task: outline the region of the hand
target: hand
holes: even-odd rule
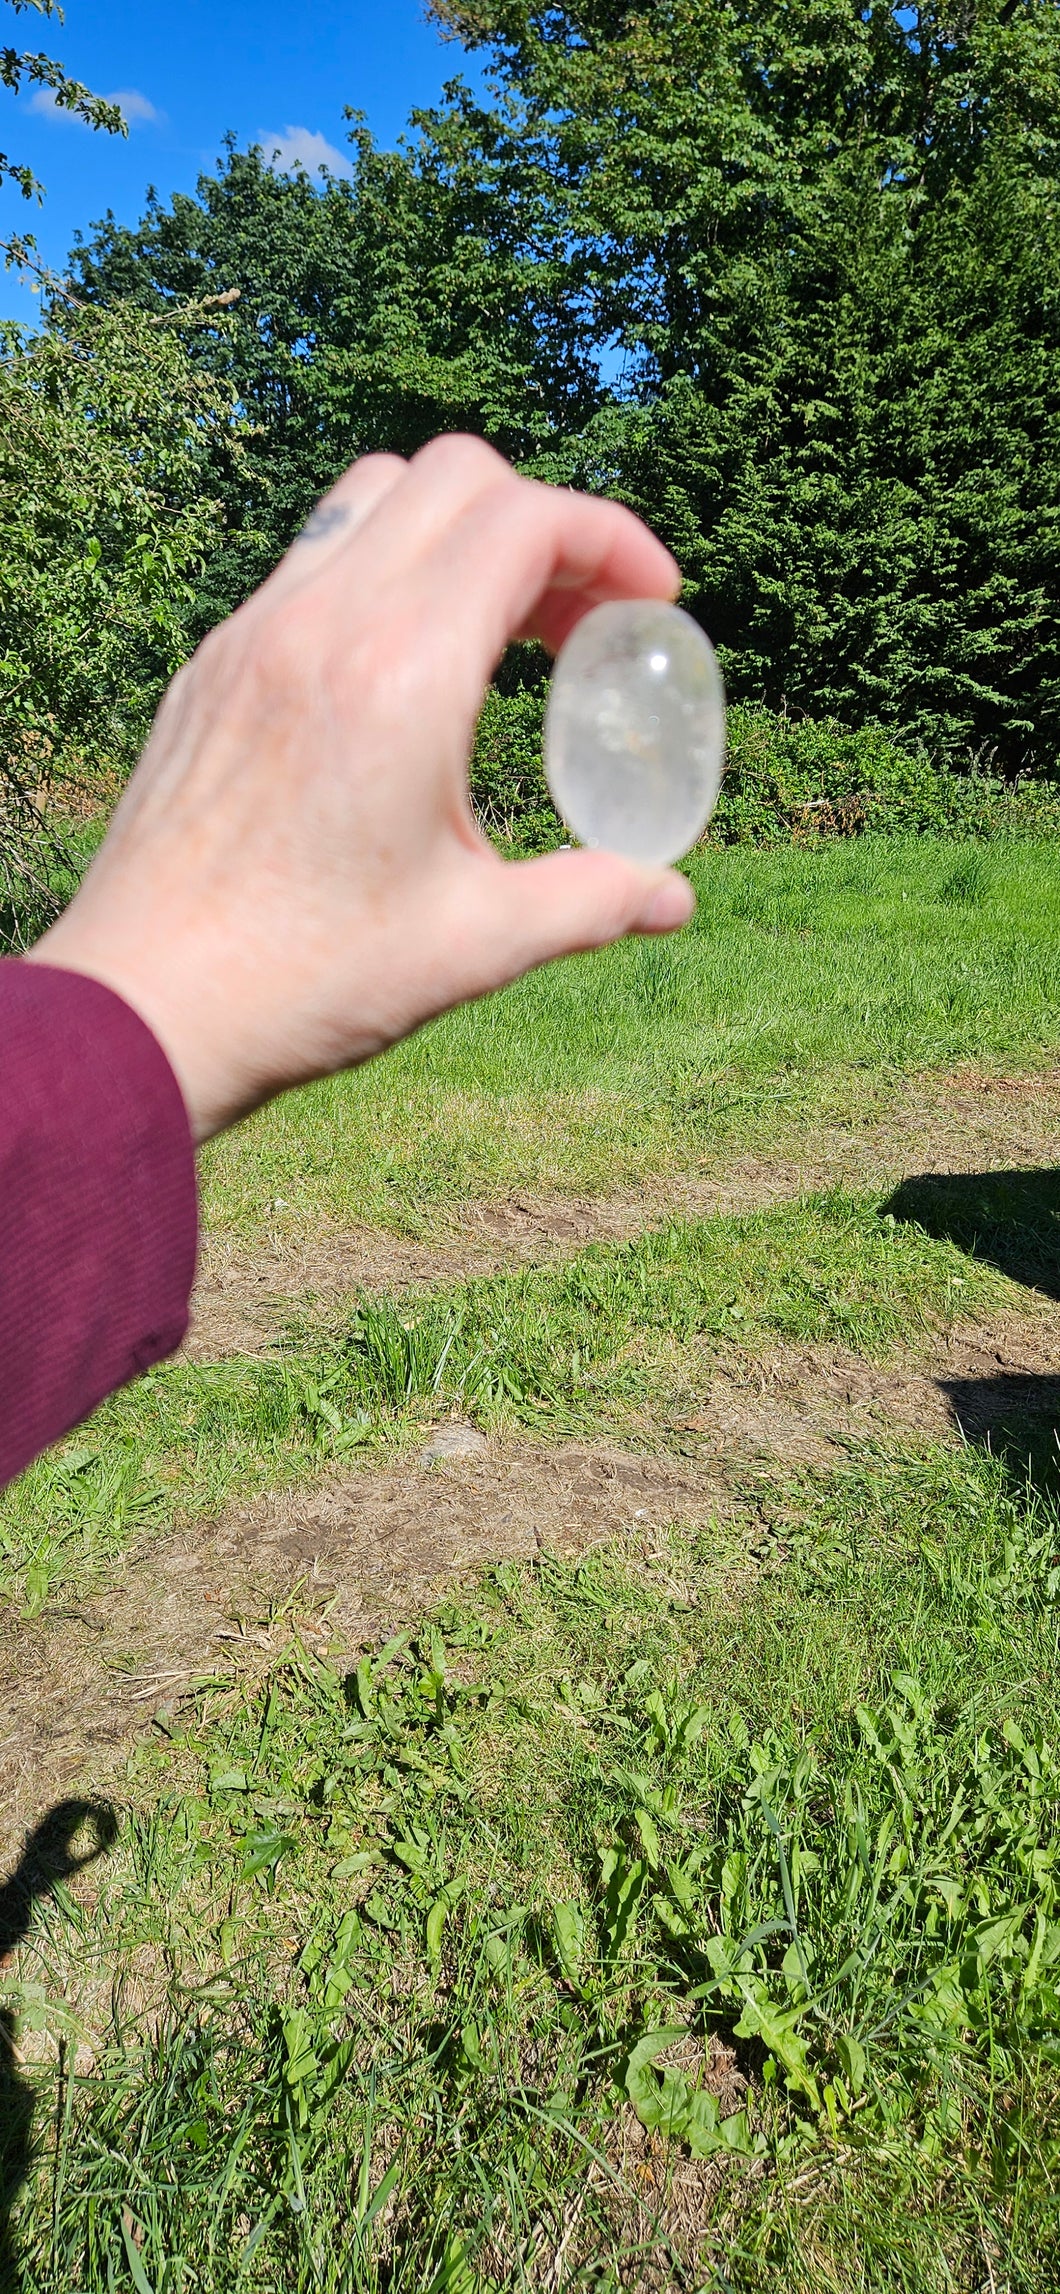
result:
[[[680,577],[671,556],[625,508],[522,480],[485,444],[448,436],[413,458],[369,457],[344,475],[266,584],[204,643],[165,696],[147,748],[81,890],[29,958],[88,973],[116,990],[152,1028],[178,1076],[196,1138],[203,1140],[282,1089],[369,1059],[446,1008],[489,992],[541,962],[636,932],[672,931],[687,920],[694,902],[683,877],[602,853],[572,852],[506,865],[473,823],[466,766],[486,684],[509,639],[533,635],[554,650],[592,605],[617,597],[674,597]]]

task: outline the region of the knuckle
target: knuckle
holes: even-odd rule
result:
[[[435,438],[422,448],[415,457],[416,463],[436,474],[448,476],[458,481],[462,478],[477,486],[492,480],[514,479],[515,475],[510,465],[499,452],[482,439],[468,433],[446,433]]]
[[[392,453],[380,451],[362,456],[350,465],[321,497],[317,507],[344,500],[351,495],[355,497],[362,488],[365,480],[373,481],[377,476],[400,476],[407,466],[401,457]]]
[[[341,487],[360,474],[373,475],[377,473],[399,476],[408,467],[404,457],[392,452],[380,450],[362,456],[350,466],[338,483]]]

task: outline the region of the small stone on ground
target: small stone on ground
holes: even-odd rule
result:
[[[447,1424],[437,1428],[419,1455],[421,1464],[429,1464],[441,1458],[459,1458],[476,1456],[488,1451],[488,1440],[477,1428],[464,1424]]]

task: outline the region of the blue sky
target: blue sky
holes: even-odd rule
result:
[[[0,237],[32,230],[46,262],[61,270],[78,226],[84,231],[109,208],[129,223],[140,216],[149,183],[164,195],[177,188],[193,189],[198,172],[214,164],[225,132],[307,160],[345,153],[343,106],[363,108],[378,139],[390,143],[399,135],[413,106],[434,101],[446,79],[468,69],[462,50],[442,40],[425,20],[421,0],[175,0],[67,0],[64,25],[29,12],[16,17],[0,0],[0,40],[51,54],[97,94],[118,96],[130,120],[128,141],[91,131],[49,108],[45,99],[0,93],[0,149],[32,168],[47,190],[43,208],[28,203],[9,185],[0,186]],[[0,271],[0,316],[34,321],[37,300],[15,277]]]

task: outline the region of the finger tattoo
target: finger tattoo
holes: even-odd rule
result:
[[[352,513],[349,504],[338,503],[319,505],[296,538],[297,543],[316,542],[328,536],[349,522]]]

